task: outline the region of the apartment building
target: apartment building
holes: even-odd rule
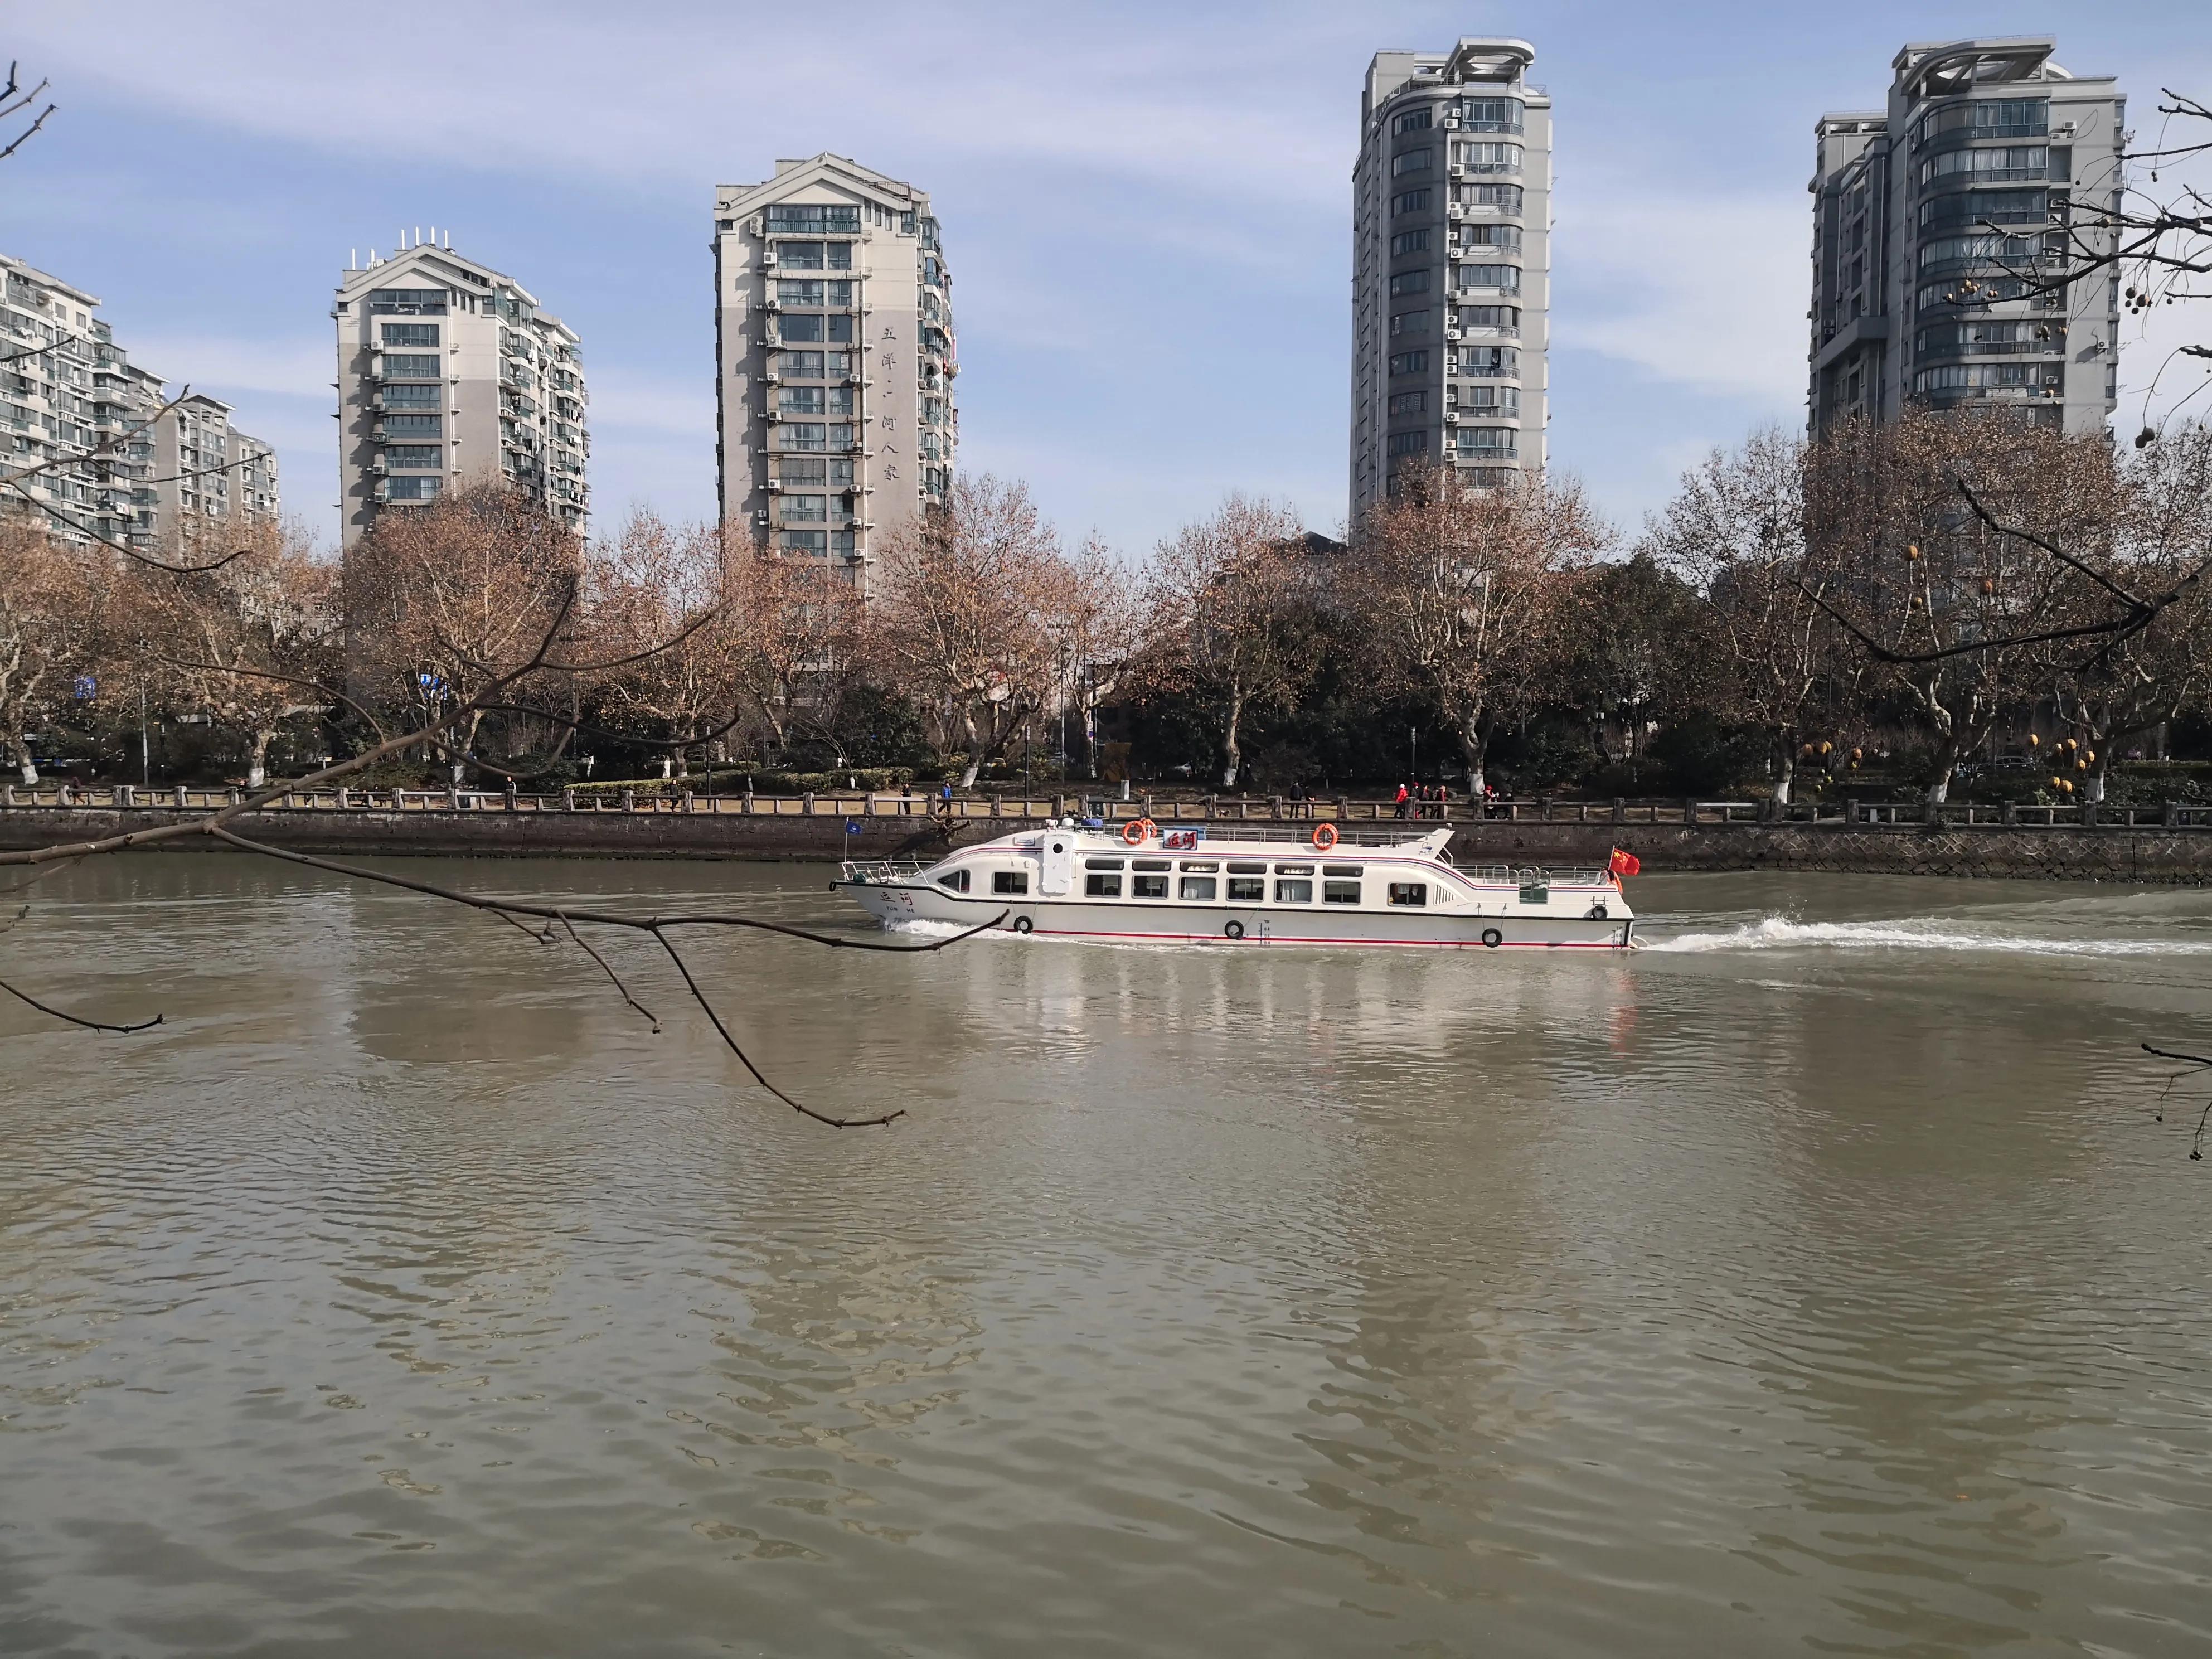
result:
[[[2010,407],[2075,433],[2103,430],[2117,402],[2120,282],[2109,268],[2070,283],[2066,272],[2110,244],[2111,231],[2090,217],[2119,204],[2125,143],[2125,100],[2112,76],[2078,76],[2056,63],[2051,37],[2009,37],[1908,45],[1897,54],[1886,109],[1825,114],[1816,126],[1808,426],[1814,437],[1854,415],[1889,421],[1910,403],[1936,408]]]
[[[770,180],[716,188],[714,253],[720,501],[725,522],[743,526],[763,543],[789,554],[828,557],[863,588],[888,539],[944,500],[954,465],[958,426],[952,386],[958,369],[949,268],[927,192],[827,152],[805,160],[780,160]]]
[[[246,520],[274,520],[282,510],[273,447],[230,426],[231,406],[200,394],[185,395],[171,409],[164,378],[132,362],[98,312],[98,297],[10,256],[0,255],[5,299],[0,301],[0,477],[58,459],[64,464],[27,477],[21,488],[37,498],[27,503],[17,489],[0,489],[0,509],[31,514],[54,533],[86,546],[98,541],[156,554]]]
[[[463,485],[495,483],[521,492],[580,533],[588,518],[586,392],[579,337],[512,277],[438,244],[434,235],[344,271],[331,314],[336,325],[343,546],[351,547],[385,511],[424,505]]]
[[[1519,39],[1469,37],[1443,52],[1378,52],[1367,71],[1361,102],[1361,148],[1354,172],[1353,329],[1350,494],[1353,519],[1389,491],[1401,468],[1449,465],[1468,483],[1490,486],[1546,465],[1552,101],[1525,78],[1534,49]]]

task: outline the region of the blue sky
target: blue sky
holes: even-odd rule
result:
[[[1237,488],[1285,498],[1322,530],[1342,522],[1349,346],[1349,191],[1361,74],[1379,47],[1440,48],[1462,33],[1515,33],[1533,41],[1557,117],[1552,453],[1627,528],[1664,499],[1680,469],[1761,422],[1802,421],[1812,123],[1824,109],[1878,106],[1903,41],[2097,25],[2061,32],[2059,59],[2078,73],[2118,73],[2142,131],[2162,83],[2212,94],[2212,15],[2191,3],[1802,6],[1565,0],[1547,4],[1004,5],[471,4],[379,12],[244,0],[193,7],[112,0],[100,6],[9,7],[0,49],[52,81],[62,111],[0,173],[0,247],[100,295],[118,340],[150,368],[235,404],[239,424],[280,446],[287,507],[327,543],[336,532],[331,293],[350,249],[391,248],[400,227],[450,228],[455,246],[515,276],[582,334],[593,389],[594,504],[603,529],[635,502],[682,518],[713,511],[711,213],[714,185],[767,177],[775,158],[834,149],[930,190],[946,231],[961,341],[962,468],[1024,477],[1064,530],[1138,551]],[[2123,353],[2124,426],[2180,323]]]

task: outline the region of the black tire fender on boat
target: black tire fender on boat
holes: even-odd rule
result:
[[[1483,931],[1480,936],[1480,941],[1485,947],[1494,949],[1502,945],[1504,939],[1502,932],[1495,928],[1490,928]]]
[[[1027,935],[1032,932],[1034,925],[1032,919],[1025,915],[1016,917],[1012,925],[1014,931],[1020,934]]]
[[[1607,904],[1601,901],[1593,904],[1587,914],[1589,920],[1607,920],[1609,913]]]
[[[1224,936],[1232,940],[1242,939],[1245,935],[1245,927],[1241,921],[1232,920],[1224,924]]]

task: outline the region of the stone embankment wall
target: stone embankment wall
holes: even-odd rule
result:
[[[1472,822],[1457,824],[1450,852],[1458,863],[1601,866],[1615,845],[1634,851],[1649,872],[1778,870],[2198,884],[2212,884],[2212,828],[1954,825],[1742,823],[1678,824]],[[921,817],[856,817],[610,812],[315,810],[297,808],[248,814],[233,822],[239,835],[298,850],[347,855],[594,857],[781,860],[937,856],[948,846],[945,828]],[[104,837],[206,816],[167,809],[18,807],[0,811],[0,851]],[[951,825],[953,842],[964,845],[1036,824],[1035,820],[976,817]],[[161,844],[173,849],[221,850],[221,842],[186,836]],[[1261,823],[1250,825],[1306,834],[1310,822]]]

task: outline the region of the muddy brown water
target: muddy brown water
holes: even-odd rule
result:
[[[748,1085],[638,940],[605,947],[667,1028],[654,1036],[580,956],[431,902],[229,857],[142,855],[64,873],[0,945],[0,975],[72,1008],[167,1021],[134,1037],[91,1036],[0,1006],[0,1653],[54,1655],[1479,1655],[2212,1653],[2212,1164],[2186,1158],[2204,1084],[2151,1115],[2163,1073],[2135,1051],[2145,1037],[2212,1053],[2212,895],[1880,878],[1654,877],[1632,884],[1654,948],[1614,959],[1114,947],[999,939],[894,959],[768,940],[697,939],[690,952],[770,1073],[825,1107],[906,1106],[892,1129],[837,1133],[798,1121]],[[408,872],[611,902],[710,902],[843,925],[814,867],[410,861]]]

